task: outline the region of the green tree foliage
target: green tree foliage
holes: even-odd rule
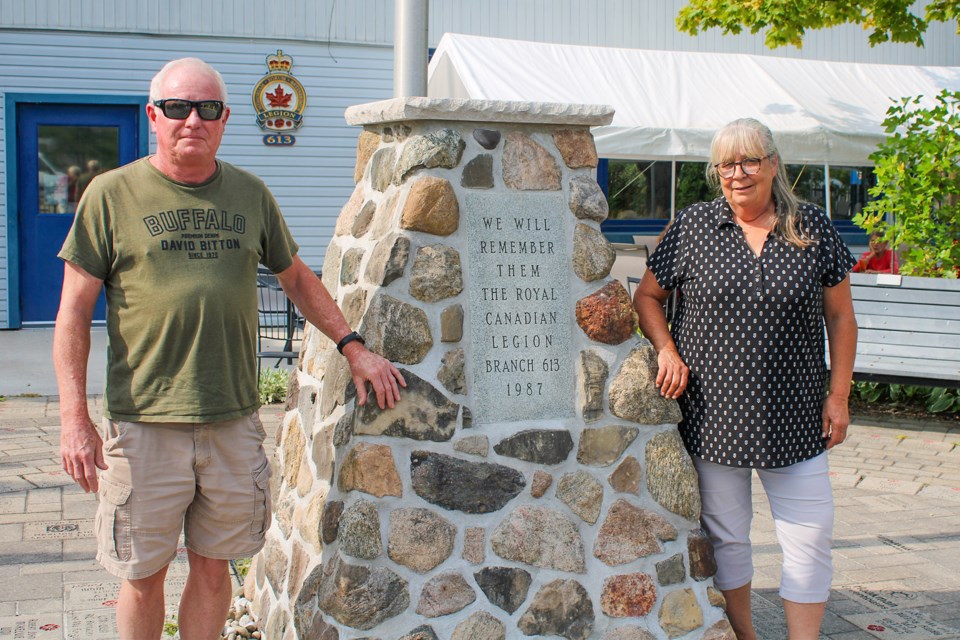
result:
[[[679,210],[691,204],[711,200],[719,194],[707,183],[705,172],[705,163],[691,162],[678,163],[677,177],[678,181],[676,192],[676,208]]]
[[[695,35],[703,30],[718,27],[725,33],[738,34],[745,28],[754,34],[766,28],[765,45],[771,49],[786,45],[801,47],[805,31],[828,28],[844,24],[858,24],[869,33],[870,46],[889,41],[907,43],[923,46],[923,35],[931,21],[957,21],[957,31],[960,35],[960,0],[931,0],[922,17],[910,11],[919,0],[690,0],[689,5],[681,9],[676,20],[678,30]]]
[[[928,107],[921,106],[922,96],[903,98],[888,109],[883,125],[889,137],[871,157],[875,164],[876,186],[869,191],[876,199],[866,205],[863,212],[854,217],[854,222],[869,232],[882,232],[891,246],[900,249],[900,272],[907,275],[956,278],[960,269],[960,155],[960,93],[944,90],[936,98],[936,103]]]
[[[616,191],[611,193],[609,197],[609,205],[611,212],[616,212],[616,217],[629,218],[639,217],[645,206],[648,195],[648,180],[643,169],[636,162],[610,162],[609,167],[610,176],[609,181],[611,186],[616,186]]]

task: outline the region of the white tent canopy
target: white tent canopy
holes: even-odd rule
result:
[[[960,90],[960,67],[930,67],[813,61],[754,55],[623,49],[540,43],[451,34],[443,35],[429,66],[429,96],[479,99],[614,105],[616,113],[611,124],[593,130],[601,157],[661,160],[703,160],[709,156],[709,145],[715,131],[735,118],[754,117],[771,128],[785,162],[859,166],[873,164],[867,159],[886,135],[881,125],[892,99],[923,94],[929,103],[943,89]]]

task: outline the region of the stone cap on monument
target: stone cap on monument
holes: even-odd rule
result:
[[[536,124],[553,124],[599,126],[607,125],[612,122],[615,110],[612,106],[604,105],[444,98],[404,97],[352,106],[345,111],[345,118],[348,124],[357,126],[372,125],[413,120],[480,121],[495,123]]]

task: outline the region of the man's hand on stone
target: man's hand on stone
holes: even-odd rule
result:
[[[354,341],[344,347],[343,352],[349,362],[352,376],[357,392],[357,403],[362,406],[366,403],[368,395],[366,384],[368,382],[372,385],[380,409],[393,408],[400,399],[400,387],[406,387],[406,382],[398,370],[386,359],[369,351],[360,342]]]
[[[81,487],[86,492],[97,492],[98,486],[97,469],[106,470],[107,466],[103,456],[103,442],[94,424],[88,416],[72,424],[65,422],[62,427],[60,448],[62,467]]]

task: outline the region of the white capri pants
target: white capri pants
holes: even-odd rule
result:
[[[798,603],[820,603],[828,600],[832,577],[831,551],[834,510],[832,491],[828,475],[828,458],[826,451],[816,457],[790,466],[773,469],[756,469],[769,501],[783,558],[780,597]],[[692,456],[698,474],[702,506],[701,522],[713,542],[718,569],[713,582],[722,591],[744,586],[753,579],[753,567],[750,534],[752,513],[751,476],[754,469],[728,466],[709,462]]]

